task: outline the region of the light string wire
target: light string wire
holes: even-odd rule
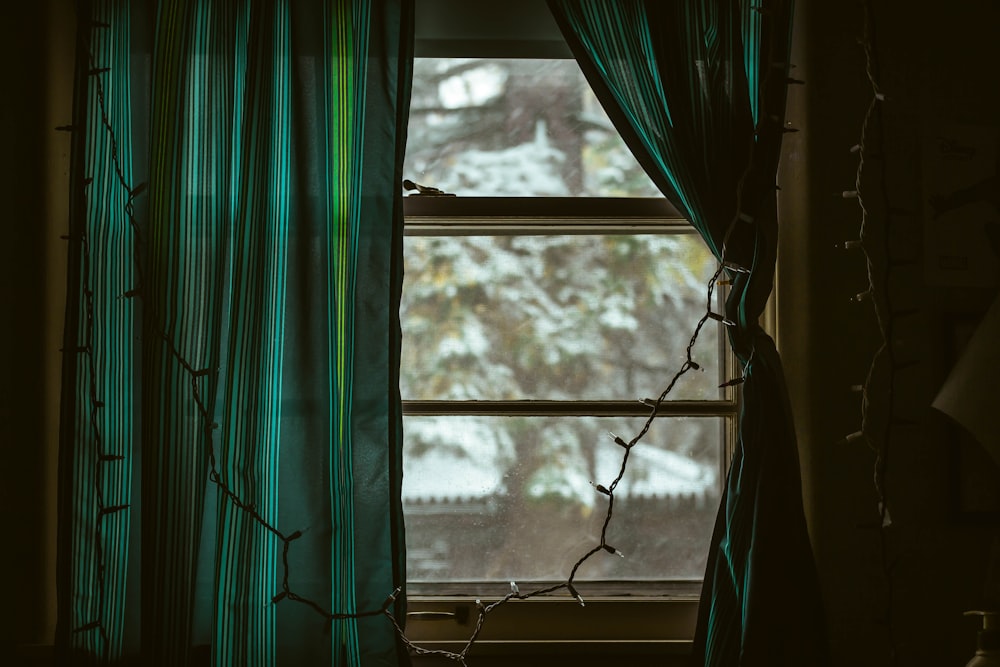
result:
[[[86,220],[89,208],[87,190],[93,181],[93,177],[83,177],[79,186],[81,219],[62,239],[78,245],[79,267],[79,293],[83,295],[84,323],[82,329],[75,332],[76,337],[82,333],[83,340],[73,347],[61,349],[65,353],[84,355],[86,372],[87,429],[93,460],[93,486],[96,510],[93,527],[94,576],[96,592],[93,596],[89,620],[70,631],[74,635],[96,630],[100,642],[99,655],[104,662],[111,662],[111,643],[108,629],[105,624],[106,580],[107,565],[105,553],[105,519],[111,515],[129,509],[129,504],[108,504],[105,497],[105,464],[124,461],[125,455],[108,453],[101,429],[99,415],[105,406],[97,381],[98,372],[95,345],[96,332],[94,279],[92,273],[92,255]],[[55,127],[56,131],[72,132],[83,129],[75,124]],[[90,35],[84,30],[79,33],[85,41],[84,51],[90,53]],[[96,77],[105,70],[95,70],[91,64],[85,74],[87,78]],[[105,26],[106,24],[91,22],[91,26]],[[77,124],[83,119],[74,119]]]
[[[798,129],[782,127],[783,108],[760,114],[758,123],[748,141],[748,162],[737,183],[735,214],[726,227],[716,269],[707,284],[706,310],[697,323],[685,351],[686,358],[656,400],[640,399],[641,403],[650,407],[650,412],[639,432],[628,441],[613,433],[609,434],[615,443],[624,449],[619,472],[609,485],[594,484],[596,491],[607,497],[608,505],[598,544],[582,554],[572,567],[566,581],[525,593],[521,593],[515,581],[510,581],[510,592],[489,604],[476,600],[478,612],[475,628],[464,646],[457,652],[439,649],[426,649],[414,643],[405,636],[404,630],[390,614],[390,619],[403,642],[417,655],[445,657],[467,667],[466,657],[478,638],[490,612],[512,600],[523,600],[564,590],[581,604],[586,604],[573,584],[579,568],[589,559],[602,552],[623,556],[621,552],[607,542],[607,532],[613,516],[615,490],[626,474],[630,452],[646,435],[657,417],[660,408],[681,378],[688,372],[702,369],[693,358],[693,351],[702,330],[710,319],[729,327],[736,327],[737,323],[714,311],[716,286],[731,284],[738,274],[745,274],[748,282],[752,274],[752,269],[729,260],[730,241],[733,234],[742,227],[754,224],[754,217],[745,211],[743,201],[744,187],[756,166],[757,148],[763,135],[771,140]],[[765,68],[766,73],[760,84],[761,103],[766,104],[774,98],[766,93],[773,89],[775,76],[781,75],[783,85],[800,84],[805,82],[787,76],[791,64],[778,61],[769,53],[769,58]],[[721,384],[719,388],[735,387],[744,383],[756,354],[755,341],[751,338],[749,352],[741,374]],[[769,12],[758,5],[752,9],[764,15]],[[779,96],[783,105],[785,96]]]
[[[147,319],[154,325],[156,335],[163,340],[171,357],[189,376],[193,399],[203,423],[209,467],[208,478],[233,505],[246,513],[263,528],[283,543],[282,552],[283,574],[281,591],[272,598],[272,602],[288,599],[307,605],[331,621],[367,617],[388,613],[401,589],[396,589],[378,609],[352,613],[330,612],[318,603],[293,591],[289,583],[290,573],[288,554],[291,543],[303,535],[301,529],[286,535],[261,515],[254,504],[243,500],[223,478],[218,469],[213,435],[219,426],[212,418],[200,388],[200,379],[220,372],[214,368],[199,369],[179,350],[170,334],[156,316]],[[122,166],[116,134],[108,114],[104,88],[100,75],[111,70],[106,67],[96,67],[91,53],[91,68],[88,74],[92,77],[102,126],[108,138],[113,166],[118,184],[128,193],[124,208],[133,236],[133,258],[137,285],[123,294],[119,298],[143,297],[144,275],[142,259],[143,251],[143,235],[135,217],[134,201],[147,189],[147,183],[141,183],[133,187],[127,180]],[[108,23],[92,22],[94,28],[110,28]],[[108,511],[128,508],[127,504],[101,510]],[[75,630],[82,631],[91,628],[92,623]]]
[[[899,664],[898,646],[894,626],[894,570],[898,562],[890,556],[888,529],[892,526],[887,485],[893,428],[906,422],[895,417],[895,388],[897,372],[902,365],[898,360],[892,343],[897,319],[906,313],[894,310],[891,286],[892,271],[895,267],[910,262],[895,258],[892,249],[893,216],[899,212],[891,208],[887,185],[887,177],[884,104],[886,99],[880,84],[874,14],[872,0],[862,3],[863,14],[862,35],[859,42],[864,54],[864,70],[871,97],[862,120],[859,142],[851,149],[858,157],[853,190],[843,192],[844,198],[855,198],[861,215],[858,240],[843,243],[844,249],[860,249],[864,257],[867,282],[866,290],[852,297],[857,302],[870,301],[879,334],[878,347],[874,353],[863,384],[855,387],[861,394],[861,421],[860,430],[847,436],[847,442],[860,441],[874,454],[873,484],[877,500],[878,525],[862,525],[877,530],[880,572],[884,588],[884,600],[877,622],[885,627],[889,664],[895,666]],[[886,266],[880,273],[877,269],[869,229],[873,216],[866,198],[865,184],[868,167],[869,132],[873,123],[878,124],[873,158],[878,160],[878,185],[874,196],[883,207],[882,243],[879,251]],[[877,374],[883,366],[886,370],[884,401],[888,418],[880,430],[872,425],[873,401]]]
[[[707,285],[705,312],[698,321],[686,347],[684,361],[655,400],[639,399],[650,411],[641,429],[629,441],[610,433],[614,442],[624,450],[618,473],[609,485],[594,484],[596,491],[607,497],[608,505],[598,543],[581,555],[572,567],[566,581],[523,593],[512,580],[508,594],[488,604],[477,599],[478,612],[474,630],[459,651],[423,648],[407,637],[394,612],[403,587],[398,587],[388,595],[379,607],[356,612],[335,612],[291,589],[289,551],[292,543],[304,535],[301,530],[286,534],[261,515],[254,504],[243,500],[230,486],[218,470],[213,437],[219,425],[214,421],[201,394],[199,381],[219,369],[197,369],[176,346],[170,334],[155,315],[144,317],[166,345],[171,357],[189,375],[193,399],[203,424],[209,470],[208,479],[224,497],[282,543],[282,567],[281,590],[271,598],[272,603],[290,600],[307,606],[328,621],[357,619],[382,615],[391,623],[399,639],[413,654],[447,658],[467,667],[466,659],[479,637],[489,614],[498,607],[513,600],[526,600],[564,590],[582,605],[584,601],[574,585],[579,568],[589,559],[602,552],[625,557],[622,553],[607,542],[607,534],[614,512],[615,491],[626,474],[630,452],[647,434],[663,403],[684,375],[702,368],[694,359],[694,348],[705,325],[711,320],[734,328],[738,324],[715,311],[716,287],[730,284],[739,273],[751,278],[751,269],[728,259],[731,236],[741,226],[754,225],[754,217],[743,210],[744,186],[755,167],[759,139],[761,135],[797,131],[780,126],[782,113],[762,113],[753,135],[749,138],[748,163],[738,181],[735,213],[724,233],[717,266]],[[123,171],[116,135],[108,113],[101,75],[109,71],[108,67],[95,67],[91,53],[90,77],[94,85],[102,127],[108,137],[112,161],[117,181],[127,194],[124,210],[133,234],[133,258],[136,280],[135,287],[119,296],[143,301],[144,274],[142,261],[143,235],[135,217],[134,200],[148,188],[146,182],[131,186]],[[773,77],[780,72],[785,84],[802,82],[787,78],[788,63],[769,62],[760,85],[761,97],[765,102],[771,98],[764,93],[773,86]],[[721,384],[720,388],[736,387],[745,381],[756,353],[753,339],[741,374]],[[99,621],[76,628],[76,632],[98,628],[107,647],[107,631]],[[91,382],[92,424],[97,409],[104,404],[97,399],[96,386]],[[102,513],[127,509],[128,505],[106,507],[98,494],[99,508]],[[103,591],[103,559],[98,571],[98,588]],[[90,356],[92,369],[96,370],[89,338],[84,348]],[[108,28],[110,24],[91,21],[93,28]],[[88,326],[92,326],[92,308],[88,305]],[[92,289],[84,291],[87,299],[92,299]],[[111,456],[108,460],[122,460],[125,456]],[[98,558],[104,558],[98,545]],[[84,275],[89,276],[89,261]],[[103,593],[97,600],[103,604]]]

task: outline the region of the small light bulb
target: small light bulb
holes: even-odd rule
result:
[[[857,190],[845,190],[841,193],[841,197],[845,199],[858,198],[859,194]]]
[[[609,432],[609,436],[612,438],[614,442],[625,449],[629,449],[631,445],[622,438],[612,432]]]
[[[590,483],[595,489],[597,491],[602,494],[610,496],[611,492],[607,488],[600,484],[594,483],[592,480]]]
[[[576,590],[571,583],[567,583],[567,589],[572,596],[579,602],[581,606],[585,606],[584,600]]]
[[[735,322],[731,321],[722,315],[709,311],[708,317],[727,326],[735,326]]]

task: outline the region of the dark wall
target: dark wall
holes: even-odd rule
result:
[[[872,95],[861,45],[864,3],[797,2],[794,76],[807,82],[791,90],[787,117],[801,132],[787,135],[780,177],[782,234],[779,287],[779,334],[797,420],[810,526],[824,591],[835,662],[839,666],[965,664],[974,651],[975,625],[961,613],[982,605],[989,544],[998,531],[996,524],[975,524],[952,511],[954,441],[945,419],[929,407],[950,366],[943,331],[958,314],[983,312],[996,292],[996,287],[950,288],[927,283],[923,268],[925,190],[921,151],[946,123],[1000,125],[1000,7],[995,1],[977,0],[946,4],[875,0],[873,4],[876,74],[887,97],[870,125],[865,183],[873,213],[868,224],[878,271],[883,271],[887,200],[894,210],[889,246],[896,258],[915,258],[916,264],[895,266],[888,284],[896,308],[913,310],[893,323],[893,352],[898,362],[916,362],[898,371],[893,384],[893,416],[912,423],[896,423],[890,433],[885,489],[893,525],[879,532],[878,494],[874,485],[875,454],[861,443],[843,443],[860,425],[860,396],[849,389],[864,380],[880,337],[870,305],[851,302],[851,297],[866,288],[865,264],[859,253],[835,249],[835,244],[858,237],[861,215],[856,201],[840,198],[841,191],[853,189],[858,158],[849,148],[859,142],[862,122]],[[889,378],[879,371],[871,395],[871,424],[880,448],[888,413]],[[894,645],[900,662],[890,661]]]
[[[0,504],[6,593],[0,630],[3,645],[51,643],[54,620],[55,459],[57,438],[60,347],[65,284],[65,244],[58,237],[66,231],[69,134],[54,132],[53,127],[70,123],[72,89],[73,3],[63,0],[2,3],[0,21],[4,90],[0,124],[5,146],[0,154],[0,214],[3,236],[0,240],[0,322],[0,444],[4,459],[0,467]]]

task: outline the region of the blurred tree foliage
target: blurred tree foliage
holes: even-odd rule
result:
[[[705,305],[707,283],[716,262],[695,234],[561,234],[550,232],[528,235],[407,236],[402,321],[401,389],[404,400],[629,400],[658,395],[685,358],[686,346]],[[659,196],[605,117],[573,61],[453,60],[416,60],[405,177],[464,196]],[[596,504],[590,482],[599,474],[594,419],[521,417],[490,420],[489,428],[468,418],[426,417],[406,421],[406,457],[411,460],[432,451],[496,468],[498,487],[484,491],[503,495],[502,510],[521,521],[505,530],[523,530],[525,516],[538,518],[532,525],[552,525],[543,515],[588,515]],[[714,420],[678,420],[663,440],[649,443],[705,467],[704,484],[716,484],[720,430]],[[719,337],[715,325],[704,328],[694,355],[706,372],[686,375],[671,398],[706,400],[719,399]],[[526,565],[507,552],[502,565],[515,571]],[[442,487],[449,485],[446,465],[440,471]]]

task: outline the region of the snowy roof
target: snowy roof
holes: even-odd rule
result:
[[[404,464],[403,493],[404,502],[452,501],[473,499],[487,497],[503,491],[502,472],[494,467],[481,465],[467,457],[456,457],[443,452],[432,451],[418,457],[413,457]]]
[[[470,458],[439,450],[430,450],[418,456],[408,458],[404,464],[403,499],[407,504],[438,502],[466,502],[505,494],[504,472],[499,466],[485,465]],[[719,471],[716,466],[698,462],[671,451],[639,445],[632,450],[625,475],[615,491],[618,497],[662,498],[700,496],[716,492]],[[591,505],[596,495],[591,482],[607,485],[617,476],[622,460],[622,449],[610,447],[599,449],[596,464],[599,478],[592,480],[580,470],[565,468],[553,470],[547,479],[544,474],[535,474],[527,488],[529,494],[542,495],[556,487],[560,495],[577,498],[584,504]]]

